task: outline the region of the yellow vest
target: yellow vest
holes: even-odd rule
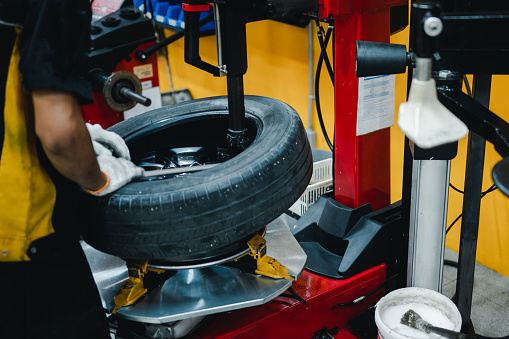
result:
[[[26,252],[32,241],[53,233],[52,216],[56,198],[56,191],[53,182],[39,161],[36,146],[36,140],[33,111],[25,100],[26,96],[22,86],[21,78],[18,68],[19,58],[18,39],[16,39],[10,61],[5,90],[5,104],[3,114],[4,138],[0,155],[0,261],[19,261],[30,260]]]

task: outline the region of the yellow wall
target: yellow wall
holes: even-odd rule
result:
[[[308,72],[308,30],[272,21],[264,21],[247,24],[247,32],[248,70],[245,76],[245,93],[271,97],[286,102],[298,111],[307,129],[308,97],[309,93]],[[478,262],[504,275],[509,277],[509,200],[498,191],[489,194],[482,200],[479,239],[477,257]],[[226,78],[216,78],[183,62],[183,38],[169,47],[170,66],[175,89],[189,88],[194,98],[226,94]],[[391,130],[391,200],[396,201],[401,199],[404,136],[395,125]],[[491,109],[509,121],[509,106],[505,101],[505,93],[509,87],[509,79],[503,76],[494,76],[492,90]],[[322,109],[329,136],[333,134],[333,90],[325,70],[323,70],[320,89]],[[463,189],[466,152],[466,138],[459,143],[459,155],[452,161],[451,182],[458,188]],[[201,38],[201,59],[217,65],[215,36]],[[487,144],[484,189],[492,185],[491,169],[500,158],[491,145]],[[452,222],[461,212],[462,204],[462,195],[450,189],[448,223]],[[400,103],[406,99],[406,74],[396,75],[396,113]],[[460,223],[457,223],[448,235],[446,245],[455,251],[459,250]],[[328,149],[322,135],[313,105],[312,127],[317,133],[317,148]],[[161,90],[167,92],[170,88],[165,63],[159,62]],[[408,28],[390,38],[393,43],[408,44]],[[313,66],[316,67],[319,51],[315,35],[313,35],[314,51]]]

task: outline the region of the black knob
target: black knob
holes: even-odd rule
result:
[[[121,20],[115,17],[109,16],[108,16],[101,19],[101,24],[106,27],[115,27],[119,25],[121,21]]]
[[[141,14],[140,11],[139,11],[134,8],[124,8],[119,11],[119,15],[123,18],[129,20],[134,20],[140,17]]]
[[[94,35],[98,34],[102,32],[102,28],[99,26],[94,24],[90,26],[90,32],[93,36]]]

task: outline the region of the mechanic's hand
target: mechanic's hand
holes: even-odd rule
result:
[[[88,123],[86,125],[92,140],[92,144],[97,157],[97,161],[101,170],[108,178],[106,184],[100,189],[96,191],[92,191],[85,189],[86,192],[96,196],[103,196],[113,192],[128,183],[134,178],[142,176],[144,172],[143,168],[137,166],[130,161],[130,157],[129,150],[123,139],[117,134],[103,129],[99,124],[92,125]]]
[[[86,123],[87,128],[91,137],[96,155],[100,155],[103,154],[103,150],[99,145],[104,147],[112,151],[115,156],[130,160],[130,155],[129,150],[123,139],[117,134],[113,132],[104,130],[99,124],[90,125],[90,123]]]
[[[117,158],[112,155],[111,151],[104,149],[107,151],[97,156],[97,161],[102,172],[106,174],[108,178],[105,186],[97,191],[84,190],[95,196],[103,196],[113,192],[130,182],[133,179],[142,176],[144,172],[143,168],[137,166],[129,160],[121,157]]]

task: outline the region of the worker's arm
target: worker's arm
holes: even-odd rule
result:
[[[32,94],[35,116],[35,131],[47,156],[53,165],[62,175],[91,191],[97,191],[107,183],[107,176],[100,170],[88,131],[83,120],[78,103],[72,94],[60,91],[50,90],[34,90]]]

